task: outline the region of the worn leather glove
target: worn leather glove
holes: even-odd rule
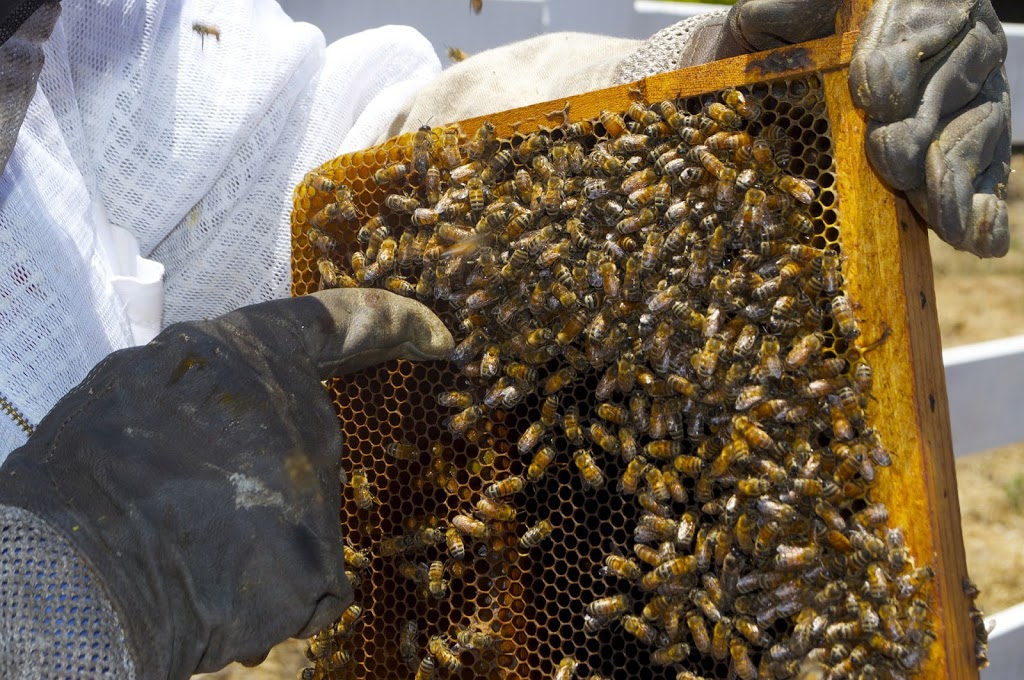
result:
[[[854,99],[870,118],[866,149],[876,171],[895,188],[906,192],[912,203],[941,238],[957,248],[984,257],[1005,255],[1010,241],[1004,195],[1010,167],[1010,95],[1003,63],[1008,52],[1004,32],[989,0],[876,0],[863,24],[851,63],[850,84]],[[717,41],[695,40],[687,47],[691,64],[823,37],[833,33],[838,0],[738,0],[727,16]]]
[[[334,409],[320,381],[396,358],[419,360],[446,358],[453,340],[441,322],[419,303],[383,291],[345,289],[247,307],[207,322],[181,323],[169,327],[148,345],[112,353],[49,413],[25,446],[13,452],[0,470],[0,505],[22,507],[59,532],[93,569],[119,616],[139,678],[177,678],[218,669],[233,660],[257,661],[276,643],[290,636],[308,636],[336,619],[353,598],[344,571],[338,514],[341,438]]]
[[[1005,255],[1009,242],[1005,188],[1010,168],[1010,98],[1004,63],[1007,52],[1006,36],[989,0],[881,0],[874,5],[864,24],[852,59],[850,81],[853,97],[871,119],[866,148],[876,170],[896,188],[906,191],[913,204],[942,239],[957,248],[984,257]]]

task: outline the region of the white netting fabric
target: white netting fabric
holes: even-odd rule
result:
[[[702,58],[693,61],[687,53],[687,47],[702,29],[709,27],[719,27],[724,21],[728,13],[728,9],[721,9],[697,15],[671,25],[656,33],[619,64],[615,76],[615,83],[620,84],[632,82],[652,75],[682,68],[706,60]]]
[[[161,325],[184,319],[209,318],[243,305],[289,294],[291,190],[307,170],[343,152],[371,145],[415,92],[441,69],[430,43],[412,28],[391,26],[350,36],[327,47],[317,27],[291,21],[273,0],[191,1],[63,0],[63,14],[46,46],[46,62],[12,157],[0,180],[0,392],[34,424],[108,352],[148,339]],[[25,439],[15,423],[0,412],[0,462]],[[217,27],[221,39],[192,30],[195,23]],[[161,299],[160,266],[135,257],[133,240],[140,254],[166,267]]]
[[[130,680],[137,675],[128,652],[125,635],[108,598],[87,565],[82,562],[66,541],[35,516],[20,509],[0,505],[0,676],[6,680]]]

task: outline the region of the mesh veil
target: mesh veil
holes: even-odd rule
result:
[[[64,0],[62,15],[45,47],[46,62],[12,157],[0,180],[0,390],[34,424],[108,352],[136,343],[128,313],[129,303],[115,284],[120,274],[104,246],[104,234],[122,228],[136,240],[141,254],[165,266],[163,322],[212,317],[242,305],[288,295],[291,191],[307,170],[345,151],[370,145],[418,88],[436,75],[440,67],[429,41],[410,28],[387,27],[349,36],[327,47],[318,28],[291,21],[274,1],[262,0],[149,2]],[[0,414],[0,461],[25,438],[14,422]],[[221,39],[192,30],[196,23],[217,27]]]
[[[0,603],[0,651],[0,676],[8,680],[52,680],[71,677],[82,680],[131,680],[137,676],[128,653],[125,637],[109,601],[91,570],[59,535],[32,514],[16,508],[0,505]]]

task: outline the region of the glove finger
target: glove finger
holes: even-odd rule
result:
[[[750,0],[737,4],[731,12],[729,25],[739,36],[752,52],[815,39],[831,35],[835,29],[836,14],[841,0]]]
[[[394,359],[431,360],[446,358],[450,353],[454,343],[451,335],[439,318],[419,302],[386,291],[361,289],[336,289],[317,293],[310,296],[321,302],[333,321],[334,328],[325,336],[316,357],[318,369],[322,379],[358,370]]]
[[[986,27],[980,23],[952,51],[928,81],[918,107],[912,116],[893,122],[872,122],[868,127],[867,150],[876,170],[895,188],[906,191],[920,186],[924,181],[924,158],[939,126],[941,118],[961,109],[976,99],[983,86],[989,86],[993,73],[998,73],[1003,54]],[[851,72],[851,87],[855,83]]]
[[[998,100],[986,102],[971,109],[950,121],[936,140],[929,146],[926,164],[926,185],[910,192],[910,198],[920,212],[926,215],[930,225],[942,239],[956,248],[969,251],[981,257],[997,257],[1007,253],[1009,242],[1007,209],[1004,196],[1010,168],[1009,109],[1008,95],[1004,93]]]
[[[977,94],[977,85],[1007,56],[1006,36],[986,1],[973,9],[963,2],[925,3],[919,2],[882,2],[874,4],[864,22],[850,64],[850,89],[856,102],[870,118],[889,123],[909,117],[920,100],[923,88],[931,88],[930,76],[934,71],[942,86],[933,89],[935,100],[945,109],[938,115],[945,115],[960,108]]]

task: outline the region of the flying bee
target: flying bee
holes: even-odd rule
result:
[[[405,179],[409,173],[409,167],[403,163],[392,163],[376,171],[373,176],[373,180],[377,186],[382,186],[399,183]]]
[[[471,11],[475,14],[480,14],[482,10],[483,6],[483,0],[470,0],[470,7]]]
[[[589,449],[581,449],[574,455],[574,462],[580,473],[585,488],[601,489],[604,485],[605,479],[603,474],[594,461]]]
[[[527,530],[519,541],[519,546],[521,550],[528,550],[537,546],[551,535],[553,531],[553,525],[547,520],[543,520]]]
[[[517,475],[515,476],[510,476],[495,482],[485,488],[484,493],[488,498],[495,499],[501,498],[521,492],[525,489],[526,483],[522,476]]]
[[[205,39],[208,35],[214,37],[219,44],[221,37],[221,32],[218,26],[212,24],[208,24],[197,21],[192,23],[192,30],[200,36],[201,40],[201,49],[203,49],[205,45]]]
[[[468,59],[470,55],[460,48],[453,46],[448,46],[446,52],[451,63],[457,63]]]
[[[371,490],[367,475],[366,470],[361,468],[354,468],[351,474],[353,494],[356,505],[361,509],[368,510],[374,507],[378,503]]]
[[[468,516],[459,514],[450,520],[452,525],[461,535],[466,536],[479,540],[486,540],[490,535],[490,530],[485,523]]]

